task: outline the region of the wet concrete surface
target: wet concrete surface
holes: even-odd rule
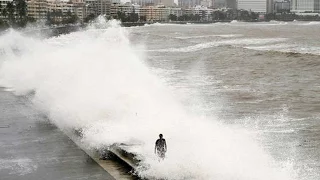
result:
[[[75,179],[106,180],[113,180],[114,178],[94,161],[60,130],[49,122],[46,118],[34,109],[26,98],[22,97],[18,97],[9,92],[3,91],[3,88],[0,88],[0,180],[38,180],[42,179],[51,180],[71,180]]]

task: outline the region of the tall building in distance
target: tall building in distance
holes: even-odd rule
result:
[[[213,0],[213,4],[214,8],[223,8],[227,7],[227,3],[226,0]]]
[[[274,2],[274,13],[279,13],[288,12],[286,13],[290,12],[290,0],[276,0],[276,2]]]
[[[28,16],[34,18],[36,20],[45,20],[47,19],[48,7],[48,2],[45,0],[30,0],[28,1],[27,2],[27,12]]]
[[[237,0],[213,0],[213,4],[214,8],[226,8],[237,9]]]
[[[274,13],[274,1],[277,1],[275,0],[268,0],[266,1],[267,5],[266,13]]]
[[[291,0],[291,11],[297,13],[320,13],[320,0]]]
[[[251,11],[258,13],[272,13],[274,8],[273,9],[274,1],[275,0],[238,0],[238,9],[241,9]]]
[[[237,9],[237,0],[226,0],[226,4],[227,8],[236,9]]]
[[[171,7],[174,6],[174,0],[131,0],[132,5],[133,4],[137,4],[143,7],[146,6],[152,6],[163,5],[167,7]]]
[[[200,5],[206,7],[212,7],[213,5],[212,1],[213,2],[212,0],[201,0]]]
[[[174,6],[174,0],[155,0],[155,5],[163,5],[167,7],[171,7]]]
[[[111,0],[84,0],[87,6],[87,12],[88,14],[101,15],[110,15]]]
[[[178,0],[178,6],[181,7],[186,8],[193,7],[197,5],[201,5],[201,0]]]
[[[155,4],[155,0],[131,0],[132,5],[133,4],[137,4],[141,6],[154,6]]]

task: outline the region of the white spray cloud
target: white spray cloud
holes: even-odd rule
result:
[[[86,30],[43,40],[25,37],[13,30],[0,37],[0,46],[2,63],[0,69],[0,85],[14,87],[15,93],[23,95],[35,91],[33,102],[39,109],[43,110],[58,127],[65,130],[82,128],[84,135],[83,142],[89,147],[99,147],[116,143],[122,143],[133,144],[128,150],[138,154],[142,161],[141,165],[137,172],[140,176],[149,178],[186,179],[253,180],[287,180],[291,179],[286,169],[279,168],[268,154],[255,141],[248,137],[250,133],[244,130],[232,128],[219,123],[212,119],[201,118],[195,114],[187,112],[176,96],[155,76],[143,62],[143,56],[137,53],[128,40],[128,32],[115,21],[105,23],[102,16]],[[163,133],[168,143],[167,159],[159,163],[153,152],[154,143],[159,133]]]

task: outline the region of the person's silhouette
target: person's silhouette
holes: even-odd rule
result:
[[[155,144],[155,154],[157,154],[159,158],[163,159],[165,158],[165,154],[167,150],[166,140],[164,139],[162,134],[159,134],[159,140],[158,138]]]

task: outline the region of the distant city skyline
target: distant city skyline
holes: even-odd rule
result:
[[[292,4],[292,11],[295,12],[303,12],[307,11],[314,12],[320,12],[320,0],[291,0]]]
[[[119,0],[124,3],[127,2],[131,2],[131,0]],[[174,3],[178,4],[178,0],[174,0]]]

